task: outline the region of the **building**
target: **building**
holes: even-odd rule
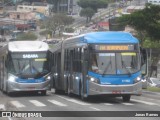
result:
[[[21,5],[17,5],[17,11],[24,12],[38,12],[43,14],[47,16],[49,16],[51,12],[52,7],[53,6],[46,3],[40,2],[33,2],[32,4],[24,3]]]
[[[34,19],[34,15],[35,16],[33,12],[23,11],[10,11],[9,14],[9,18],[12,19],[26,20],[30,20]]]
[[[77,4],[78,0],[62,0],[58,2],[56,8],[54,5],[54,11],[57,12],[62,12],[67,13],[71,15],[76,14],[78,14],[80,10],[80,8]]]
[[[79,1],[77,0],[68,0],[68,13],[72,15],[73,14],[74,15],[75,14],[79,14],[80,10],[80,8],[77,3]]]
[[[131,13],[135,11],[144,9],[146,7],[144,6],[128,6],[126,9],[126,13]]]
[[[9,14],[9,19],[20,20],[26,21],[33,20],[44,20],[45,18],[45,17],[42,13],[36,12],[22,11],[10,11]]]
[[[149,3],[156,5],[160,5],[160,0],[148,0],[148,4]]]
[[[37,0],[32,0],[32,2],[29,2],[29,0],[27,5],[27,3],[22,1],[23,0],[17,0],[18,1],[16,2],[16,0],[12,0],[14,3],[18,3],[17,4],[17,10],[24,11],[33,11],[40,12],[46,15],[50,15],[51,12],[61,12],[66,13],[71,15],[75,14],[79,14],[80,10],[80,8],[77,4],[78,0],[59,0],[56,4],[52,5],[54,4],[49,4],[45,3],[48,1],[46,0],[43,2],[37,2]],[[22,3],[20,6],[19,2],[23,2]]]

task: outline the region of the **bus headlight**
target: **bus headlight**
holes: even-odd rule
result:
[[[90,76],[88,77],[89,81],[96,83],[99,83],[99,80],[96,78]]]
[[[140,80],[143,82],[144,82],[148,81],[145,79]]]
[[[46,79],[47,80],[51,80],[51,76],[47,76]]]
[[[15,82],[16,78],[17,77],[11,76],[9,76],[8,81],[11,82]]]
[[[138,76],[138,77],[134,79],[134,83],[136,83],[140,81],[141,81],[141,77]]]

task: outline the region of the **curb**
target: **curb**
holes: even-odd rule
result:
[[[160,92],[154,92],[143,90],[142,93],[151,94],[160,95]]]

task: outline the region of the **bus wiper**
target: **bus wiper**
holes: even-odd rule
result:
[[[18,76],[22,75],[22,73],[16,73],[17,77]]]
[[[110,60],[105,69],[102,75],[103,76],[104,76],[108,69],[111,64],[112,66],[111,61],[112,60]]]
[[[124,61],[122,61],[122,68],[124,65],[124,67],[127,71],[129,75],[130,76],[131,76],[131,72],[127,66],[126,65]]]

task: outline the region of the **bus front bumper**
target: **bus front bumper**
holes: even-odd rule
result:
[[[134,83],[136,84],[124,85],[105,85],[97,84],[93,82],[88,82],[88,87],[89,85],[88,90],[88,95],[99,95],[103,94],[114,95],[112,94],[117,95],[122,95],[126,94],[135,95],[141,95],[142,93],[142,82]]]
[[[11,82],[8,81],[7,92],[23,91],[36,91],[49,90],[51,86],[50,85],[50,80],[46,80],[46,81],[38,83],[25,83]]]

